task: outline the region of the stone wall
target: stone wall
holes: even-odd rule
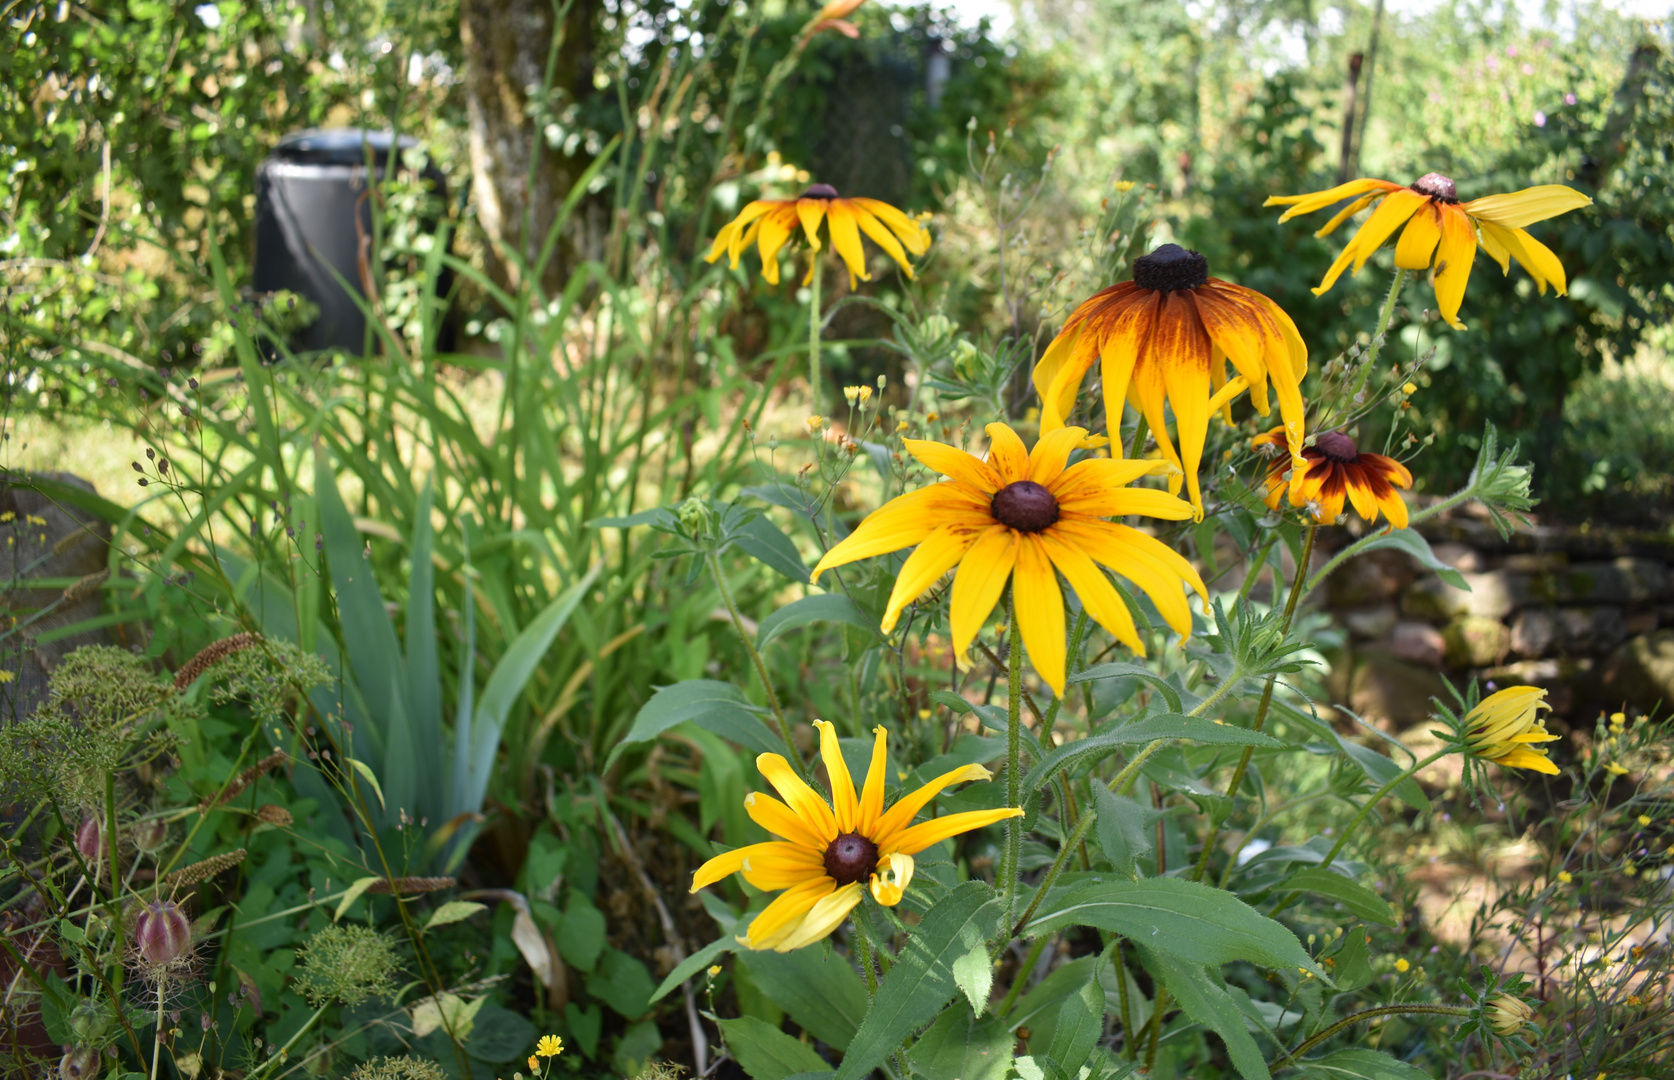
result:
[[[1650,710],[1662,701],[1674,705],[1674,535],[1542,524],[1502,539],[1475,505],[1419,526],[1439,560],[1461,573],[1470,591],[1456,589],[1403,553],[1381,549],[1345,565],[1328,581],[1324,601],[1345,633],[1344,652],[1335,659],[1331,695],[1366,719],[1401,729],[1424,721],[1432,694],[1449,701],[1442,676],[1459,685],[1473,677],[1502,686],[1523,683],[1547,687],[1558,719],[1588,727],[1598,710]],[[1340,528],[1326,541],[1344,545],[1354,537]]]

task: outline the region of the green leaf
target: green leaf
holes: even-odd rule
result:
[[[1305,867],[1293,873],[1280,888],[1297,889],[1327,897],[1340,903],[1351,912],[1368,922],[1389,926],[1397,924],[1395,914],[1387,902],[1366,886],[1330,868]]]
[[[1163,739],[1181,739],[1211,745],[1234,745],[1276,749],[1285,746],[1283,742],[1261,732],[1178,713],[1166,713],[1149,716],[1098,735],[1066,743],[1046,755],[1024,778],[1023,789],[1026,794],[1038,790],[1061,770],[1097,760],[1123,747],[1149,743]]]
[[[582,894],[573,889],[569,894],[562,920],[557,929],[555,940],[564,960],[582,971],[592,971],[605,942],[606,922],[603,914]]]
[[[1187,1016],[1218,1034],[1227,1047],[1228,1055],[1244,1080],[1272,1080],[1261,1052],[1248,1030],[1245,1016],[1233,999],[1218,973],[1212,973],[1201,964],[1182,960],[1148,948],[1150,966],[1177,1000]]]
[[[418,779],[415,816],[441,820],[446,812],[442,782],[446,775],[445,748],[442,733],[442,694],[435,613],[432,511],[433,495],[431,478],[427,477],[415,508],[409,554],[410,563],[405,631],[407,695]]]
[[[771,642],[785,633],[818,622],[834,622],[853,626],[873,636],[880,635],[877,622],[860,611],[847,596],[833,593],[804,597],[778,609],[761,621],[758,632],[757,647],[762,650]]]
[[[535,1040],[537,1033],[535,1027],[521,1015],[489,1001],[477,1013],[464,1049],[473,1058],[490,1063],[506,1063],[519,1060],[526,1055],[528,1046]]]
[[[462,810],[478,811],[484,799],[504,726],[513,708],[559,632],[599,575],[603,564],[595,563],[580,579],[561,593],[514,638],[491,673],[478,701],[472,724],[470,756],[467,766]]]
[[[987,1006],[993,983],[993,964],[989,956],[986,944],[982,943],[972,947],[970,951],[953,962],[951,969],[956,985],[964,992],[974,1014],[980,1017]]]
[[[1438,577],[1452,587],[1465,591],[1472,591],[1466,579],[1455,569],[1440,561],[1434,554],[1427,540],[1416,529],[1397,529],[1377,536],[1363,544],[1360,550],[1361,554],[1378,549],[1392,549],[1404,552],[1422,565],[1436,573]]]
[[[1082,924],[1113,931],[1138,943],[1200,964],[1217,965],[1242,960],[1293,973],[1298,967],[1323,978],[1325,974],[1288,928],[1261,914],[1230,893],[1198,883],[1176,878],[1152,878],[1129,882],[1087,882],[1056,897],[1052,910],[1038,915],[1024,931],[1030,938]]]
[[[1103,1035],[1104,1015],[1104,998],[1101,986],[1095,978],[1083,984],[1077,992],[1066,997],[1061,1004],[1052,1033],[1048,1055],[1071,1077],[1075,1077]]]
[[[711,966],[721,954],[737,951],[738,945],[733,935],[728,934],[705,946],[676,966],[651,995],[650,1002],[655,1003],[688,979]]]
[[[979,1018],[961,1003],[956,1002],[953,1007],[947,1009],[913,1045],[907,1054],[914,1072],[926,1080],[1004,1080],[1010,1065],[1013,1036],[1003,1021],[992,1015]]]
[[[1339,737],[1339,746],[1358,767],[1378,789],[1405,771],[1390,758],[1370,748]],[[1430,801],[1414,778],[1409,776],[1394,787],[1393,794],[1419,813],[1428,813],[1431,809]]]
[[[1035,1037],[1044,1036],[1048,1042],[1063,1000],[1094,979],[1098,957],[1087,956],[1058,967],[1038,984],[1025,993],[1005,1018],[1009,1028],[1015,1033],[1026,1026]]]
[[[757,988],[813,1037],[839,1050],[848,1047],[868,1010],[868,995],[859,975],[842,956],[816,948],[806,948],[787,953],[740,950],[737,955]]]
[[[1109,678],[1131,677],[1140,679],[1153,685],[1161,693],[1171,712],[1178,713],[1183,710],[1183,702],[1174,686],[1165,679],[1142,665],[1130,662],[1111,662],[1089,668],[1068,677],[1065,684],[1072,685]]]
[[[971,881],[958,886],[928,912],[880,985],[875,1000],[845,1053],[836,1080],[861,1080],[882,1062],[914,1031],[932,1020],[958,990],[950,967],[953,961],[987,940],[993,933],[1002,912],[1003,902],[985,882]]]
[[[1431,1080],[1430,1074],[1382,1052],[1365,1049],[1343,1049],[1316,1059],[1307,1059],[1293,1063],[1308,1076],[1324,1080]]]
[[[782,751],[782,745],[761,720],[740,689],[733,684],[710,679],[695,679],[660,687],[638,712],[629,730],[607,758],[604,768],[607,772],[622,752],[630,746],[655,739],[678,724],[689,721],[705,729],[758,752]]]
[[[333,916],[333,921],[340,921],[356,900],[360,898],[372,884],[382,879],[376,876],[370,876],[357,879],[346,889]]]
[[[1339,989],[1345,992],[1356,990],[1369,984],[1374,976],[1369,963],[1367,935],[1359,926],[1352,926],[1345,933],[1345,942],[1333,957],[1334,962],[1333,977]]]
[[[608,947],[603,950],[602,959],[586,984],[588,993],[604,1002],[626,1019],[635,1019],[648,1012],[653,985],[649,972],[643,962],[623,952]]]
[[[464,920],[479,911],[488,910],[485,904],[456,900],[446,902],[433,912],[424,924],[424,929],[428,930]]]
[[[1106,857],[1118,871],[1130,877],[1137,876],[1136,859],[1150,855],[1154,848],[1152,827],[1161,813],[1142,806],[1131,798],[1114,794],[1105,784],[1096,782],[1092,786],[1095,799],[1097,836]]]
[[[766,516],[758,513],[736,530],[732,536],[732,543],[760,562],[799,584],[809,584],[810,569],[803,561],[793,542]]]
[[[599,529],[610,528],[629,528],[640,525],[657,524],[672,526],[677,519],[674,513],[666,508],[659,507],[624,516],[606,517],[591,519],[584,523],[586,527]]]
[[[720,1020],[719,1025],[740,1066],[752,1080],[782,1080],[801,1073],[828,1071],[829,1066],[811,1047],[761,1020],[750,1016],[734,1020]]]

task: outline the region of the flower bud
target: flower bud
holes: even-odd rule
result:
[[[99,1059],[97,1050],[86,1047],[69,1047],[64,1053],[60,1062],[57,1075],[62,1080],[89,1080],[98,1075]]]
[[[168,828],[166,823],[157,819],[147,819],[136,822],[131,831],[131,836],[135,845],[140,851],[150,854],[160,849],[167,840]]]
[[[90,862],[99,862],[103,849],[102,823],[97,815],[89,815],[79,826],[75,835],[75,842],[78,851],[84,859]]]
[[[1533,1015],[1534,1009],[1521,998],[1510,994],[1499,994],[1484,1006],[1483,1015],[1495,1032],[1504,1037],[1516,1035],[1529,1021]]]
[[[183,910],[171,900],[153,901],[142,910],[135,925],[135,941],[140,959],[147,967],[162,968],[173,964],[188,953],[191,942],[190,924]]]

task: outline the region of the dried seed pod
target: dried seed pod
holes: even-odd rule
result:
[[[264,823],[280,827],[289,827],[293,822],[293,817],[289,810],[276,804],[264,804],[255,811],[255,816]]]
[[[262,640],[258,634],[243,632],[210,644],[193,657],[176,674],[174,684],[177,692],[183,692],[212,665],[228,656],[257,644]]]
[[[405,895],[428,893],[453,887],[457,883],[455,878],[448,876],[424,877],[413,876],[388,879],[381,879],[372,883],[365,892],[370,895],[388,895],[394,893]]]
[[[240,848],[230,852],[225,852],[182,868],[171,873],[162,880],[170,886],[177,888],[187,887],[201,883],[242,862],[246,856],[246,849]]]
[[[150,854],[163,847],[168,837],[168,825],[160,819],[145,819],[135,823],[131,830],[131,837],[135,845],[140,851]]]
[[[216,796],[201,803],[198,808],[200,813],[204,813],[231,800],[243,792],[252,782],[272,769],[288,761],[288,755],[281,749],[274,752],[241,773],[235,778]]]
[[[65,1049],[59,1065],[57,1074],[60,1080],[90,1080],[98,1075],[100,1062],[98,1052],[90,1047],[73,1046]]]
[[[88,815],[77,829],[75,836],[76,848],[84,860],[93,863],[100,862],[103,851],[103,828],[101,819],[96,815]]]

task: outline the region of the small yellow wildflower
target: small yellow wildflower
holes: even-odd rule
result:
[[[805,423],[811,434],[817,434],[823,427],[826,419],[817,415],[806,417]]]
[[[7,511],[0,514],[0,523],[8,523],[16,519],[15,512]]]
[[[926,414],[925,419],[927,423],[934,423],[940,419],[939,413],[932,411]]]
[[[1638,873],[1637,868],[1632,860],[1625,860],[1623,866],[1623,873],[1629,877],[1634,877]]]
[[[548,1058],[559,1056],[563,1050],[562,1039],[555,1035],[543,1035],[538,1043],[536,1051],[539,1056]],[[710,971],[713,973],[719,970],[718,966]]]
[[[1605,765],[1606,771],[1615,776],[1625,775],[1630,771],[1624,766],[1615,762],[1611,762]]]
[[[25,519],[28,523],[43,526],[47,524],[46,520],[33,514],[28,514]]]
[[[1637,995],[1630,995],[1626,998],[1628,1006],[1638,1006],[1642,1004],[1642,999]]]
[[[15,677],[13,672],[4,669],[0,669],[0,684],[7,684],[12,682]]]
[[[1610,716],[1610,723],[1614,726],[1621,726],[1625,724],[1625,713],[1621,712],[1616,712]]]
[[[708,976],[712,979],[719,976],[722,971],[722,966],[717,964],[707,969]]]
[[[845,386],[843,392],[845,399],[852,405],[856,403],[863,388],[859,386]]]
[[[536,1056],[532,1055],[527,1058],[527,1064],[531,1071],[537,1071],[539,1068],[539,1062]]]
[[[1410,968],[1410,962],[1404,958],[1398,958],[1395,963],[1395,968],[1397,972],[1405,974]]]
[[[868,386],[861,386],[857,388],[858,390],[858,398],[860,407],[864,409],[872,396],[873,392],[872,388]]]
[[[897,422],[896,431],[899,432],[905,432],[910,428],[907,420],[901,420]]]
[[[1556,879],[1563,884],[1569,884],[1573,882],[1573,875],[1567,871],[1560,871]]]
[[[1648,815],[1642,814],[1637,817],[1638,824],[1643,827],[1651,826],[1652,820]]]
[[[1413,382],[1407,382],[1401,388],[1403,393],[1409,396],[1417,392],[1418,387]]]

